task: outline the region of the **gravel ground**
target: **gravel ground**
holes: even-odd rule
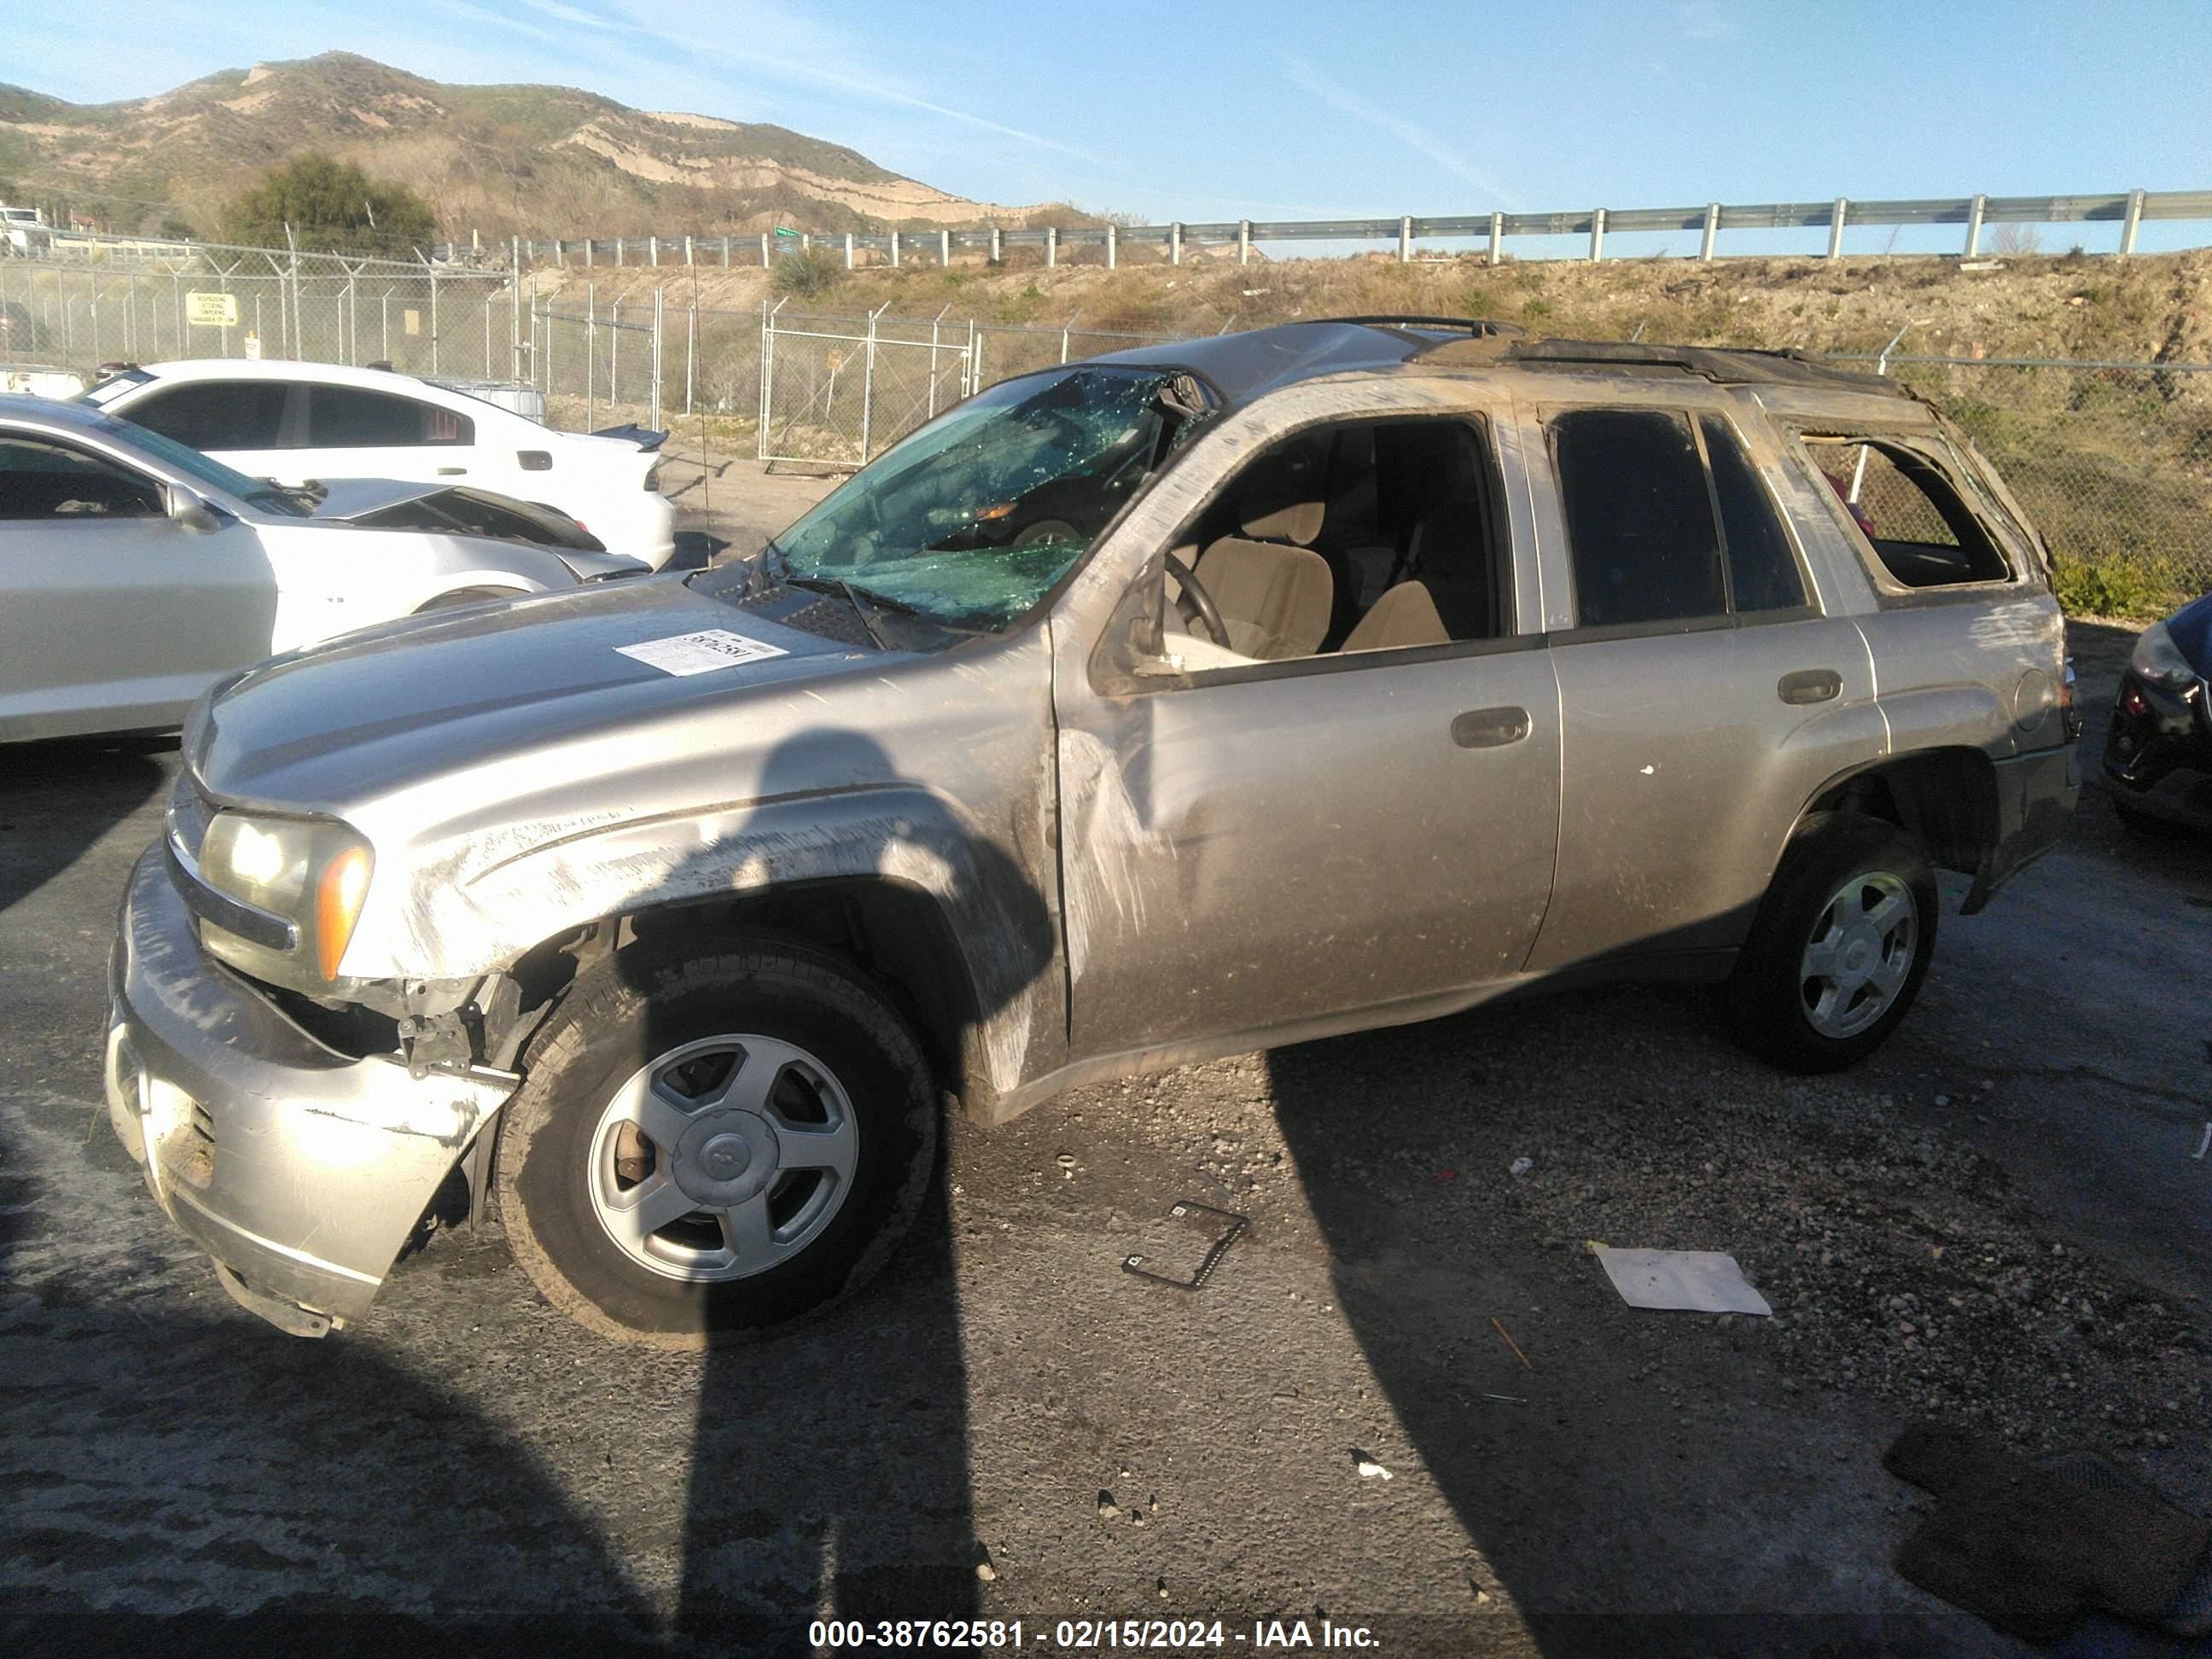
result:
[[[234,1308],[155,1210],[98,1113],[102,968],[123,872],[152,834],[174,754],[71,744],[0,757],[0,1644],[15,1652],[194,1646],[796,1652],[818,1611],[869,1616],[1333,1618],[1373,1625],[1391,1653],[2025,1653],[1898,1580],[1889,1561],[1927,1504],[1879,1466],[1899,1428],[1921,1415],[1994,1429],[2022,1447],[2103,1449],[2200,1513],[2212,1508],[2205,1303],[2212,1295],[2211,1164],[2189,1158],[2209,1110],[2199,964],[2212,956],[2212,866],[2202,845],[2128,840],[2093,793],[2069,841],[1976,919],[1948,917],[1923,1000],[1895,1042],[1856,1073],[1809,1083],[1772,1074],[1722,1042],[1696,993],[1641,987],[1533,1002],[1073,1092],[996,1133],[953,1126],[944,1202],[885,1278],[844,1309],[780,1342],[699,1357],[609,1347],[538,1299],[494,1228],[438,1234],[396,1270],[369,1321],[320,1345],[286,1339]],[[1586,1251],[1588,1241],[1731,1250],[1777,1309],[1768,1320],[1640,1312],[1622,1304]],[[1121,1272],[1126,1255],[1188,1266],[1211,1236],[1166,1212],[1186,1198],[1251,1218],[1203,1291],[1174,1291]],[[2108,700],[2123,630],[2080,631],[2088,706]],[[2066,1652],[2176,1654],[2179,1646],[2089,1620]],[[798,487],[743,505],[737,469],[715,485],[736,521],[773,520]]]

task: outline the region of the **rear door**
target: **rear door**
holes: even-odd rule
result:
[[[212,531],[192,531],[168,518],[160,481],[88,449],[0,428],[0,740],[173,724],[214,678],[269,655],[276,602],[276,581],[254,528],[222,514]]]
[[[303,434],[295,439],[308,453],[297,459],[321,477],[377,477],[457,483],[470,478],[476,457],[475,427],[472,418],[440,405],[392,392],[307,382]]]
[[[1778,502],[1781,451],[1763,419],[1721,393],[1672,390],[1651,400],[1552,404],[1539,410],[1528,444],[1538,519],[1550,550],[1547,581],[1563,580],[1572,599],[1571,626],[1549,635],[1549,653],[1561,688],[1563,738],[1559,860],[1553,902],[1528,965],[1551,971],[1615,955],[1693,955],[1741,943],[1788,836],[1808,800],[1835,774],[1884,751],[1884,732],[1865,641],[1850,619],[1829,614]]]

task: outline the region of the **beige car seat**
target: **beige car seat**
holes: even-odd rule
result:
[[[1340,648],[1345,653],[1449,643],[1451,638],[1425,584],[1413,580],[1389,588],[1359,622]]]
[[[1321,529],[1325,509],[1312,468],[1292,453],[1277,452],[1255,461],[1239,486],[1241,537],[1224,537],[1210,544],[1194,568],[1199,584],[1213,600],[1227,629],[1231,648],[1249,658],[1270,661],[1316,653],[1328,631],[1334,603],[1334,579],[1327,562],[1309,546]]]

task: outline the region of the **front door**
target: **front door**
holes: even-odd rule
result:
[[[224,514],[213,530],[194,531],[167,517],[161,483],[109,459],[27,434],[0,433],[0,740],[173,724],[216,678],[269,655],[276,599],[275,579],[254,529]]]
[[[1238,483],[1267,473],[1268,454],[1226,482],[1191,533],[1241,535],[1244,569],[1272,555],[1287,567],[1328,562],[1340,595],[1370,549],[1409,586],[1418,578],[1439,601],[1425,632],[1352,631],[1304,654],[1260,661],[1194,651],[1182,671],[1108,691],[1091,678],[1092,639],[1055,635],[1061,878],[1070,982],[1072,1056],[1079,1059],[1251,1035],[1255,1041],[1436,1012],[1469,988],[1510,978],[1521,969],[1545,915],[1556,853],[1560,733],[1557,684],[1528,602],[1517,614],[1503,489],[1486,421],[1434,418],[1298,434],[1311,453],[1330,453],[1326,505],[1258,518],[1237,507]],[[1339,611],[1342,629],[1373,606],[1364,593]],[[1377,478],[1341,477],[1346,465],[1376,469]]]

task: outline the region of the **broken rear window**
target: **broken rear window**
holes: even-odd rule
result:
[[[1930,458],[1902,443],[1869,438],[1803,434],[1806,448],[1891,578],[1905,586],[1918,588],[2006,580],[2010,574],[2007,561],[1975,514]]]

